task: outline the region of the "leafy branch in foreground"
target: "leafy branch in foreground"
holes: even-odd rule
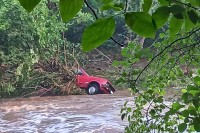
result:
[[[104,17],[105,18],[109,18],[118,16],[125,17],[125,21],[128,26],[132,29],[132,31],[140,35],[148,38],[149,37],[154,38],[156,31],[162,27],[169,21],[170,37],[172,38],[181,30],[189,31],[193,28],[200,25],[199,24],[200,19],[199,14],[199,6],[200,4],[198,0],[192,0],[194,1],[187,0],[184,2],[177,0],[173,1],[169,0],[156,0],[153,6],[153,0],[144,0],[141,5],[140,10],[134,11],[131,7],[134,5],[126,0],[126,1],[105,1],[101,0],[101,8],[102,12],[106,11],[110,11],[114,12]],[[68,21],[74,17],[81,9],[83,6],[83,1],[87,6],[91,11],[95,18],[98,19],[98,17],[93,8],[88,4],[87,0],[59,0],[59,7],[61,15],[64,22]],[[121,46],[125,46],[124,45],[115,40],[112,36],[108,31],[102,31],[102,33],[109,37],[103,38],[98,34],[94,34],[95,38],[98,38],[99,42],[91,37],[89,42],[87,38],[82,38],[83,42],[82,44],[85,51],[91,50],[103,44],[107,39],[111,38],[113,41]],[[26,9],[30,12],[34,8],[40,0],[37,1],[37,3],[31,1],[27,5],[28,1],[20,0],[20,4]],[[100,24],[94,24],[99,29],[105,27]],[[114,23],[109,26],[115,27]],[[90,29],[90,25],[86,29]],[[92,42],[95,44],[91,45],[91,43]],[[113,27],[112,31],[115,29]],[[85,49],[87,45],[87,50]]]
[[[109,35],[108,32],[104,31],[100,31],[98,32],[97,30],[93,29],[92,30],[88,32],[88,31],[86,32],[87,29],[91,29],[90,28],[92,25],[88,27],[83,34],[83,36],[87,36],[93,41],[89,43],[88,43],[87,39],[83,37],[82,40],[82,42],[83,50],[89,51],[90,50],[96,48],[96,47],[102,45],[100,44],[104,44],[102,43],[109,38],[115,42],[117,44],[122,47],[126,46],[124,45],[126,44],[122,44],[117,41],[117,40],[112,37],[109,37],[113,35],[113,33]],[[109,31],[113,31],[115,28],[115,21],[113,24],[109,25],[107,25],[107,27],[105,27],[106,25],[103,23],[101,23],[102,25],[103,26],[99,25],[95,25],[95,27],[99,27],[101,30],[103,27],[107,29]],[[104,37],[105,36],[108,35],[107,39],[105,39],[98,35],[97,37],[99,38],[97,39],[103,41],[99,43],[100,42],[96,41],[97,40],[92,38],[92,40],[90,35],[86,35],[88,34],[95,35],[96,32],[100,33],[98,34],[102,33]],[[99,19],[93,8],[92,8],[86,0],[84,0],[85,3],[89,9],[90,9],[97,20]],[[85,41],[86,39],[86,43],[83,43]],[[95,33],[92,33],[93,32]]]
[[[198,28],[192,31],[185,36],[179,38],[164,47],[157,47],[159,52],[154,54],[154,56],[141,54],[141,53],[146,51],[149,48],[145,49],[138,48],[138,46],[133,44],[129,44],[128,47],[122,50],[122,54],[127,61],[115,62],[115,65],[125,66],[121,77],[118,82],[129,84],[132,92],[136,94],[134,104],[135,102],[135,107],[130,107],[125,104],[121,111],[123,118],[127,118],[129,122],[129,126],[126,127],[126,132],[136,132],[134,131],[143,132],[183,132],[200,131],[199,127],[200,115],[200,98],[200,74],[199,63],[200,55],[198,54],[200,49],[200,43],[196,35],[198,35],[200,29]],[[140,58],[147,59],[147,65],[141,66],[136,65],[140,63],[140,60],[133,60],[136,58]],[[171,93],[167,95],[168,91],[174,91]],[[173,101],[166,98],[170,97]],[[188,70],[185,73],[185,67]],[[168,41],[164,40],[163,43]],[[157,45],[155,42],[155,46]]]
[[[168,49],[172,47],[172,45],[176,43],[181,40],[187,39],[191,36],[196,33],[200,30],[200,28],[198,28],[194,30],[189,33],[190,34],[184,37],[180,37],[182,38],[177,39],[165,47],[163,50],[159,51],[159,53],[154,56],[149,62],[142,70],[138,75],[136,79],[135,80],[134,84],[136,84],[136,83],[145,70],[147,69],[150,64],[152,64],[152,62],[158,57],[162,55],[160,54],[162,54]],[[196,43],[199,44],[199,43],[200,42]],[[192,45],[194,45],[193,43]]]

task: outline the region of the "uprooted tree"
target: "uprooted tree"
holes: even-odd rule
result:
[[[200,44],[199,40],[200,24],[200,0],[145,0],[141,1],[123,0],[103,0],[99,1],[101,6],[97,7],[93,7],[88,0],[61,0],[53,2],[59,2],[59,9],[63,21],[67,22],[71,19],[84,7],[88,7],[96,20],[84,30],[82,37],[82,48],[85,52],[91,50],[99,46],[107,40],[110,39],[120,46],[126,46],[122,51],[123,61],[117,61],[113,64],[120,67],[121,65],[123,70],[120,77],[117,81],[129,85],[133,93],[137,94],[134,101],[135,103],[135,108],[129,107],[125,102],[125,104],[121,111],[122,115],[122,119],[127,118],[129,123],[125,130],[127,132],[169,132],[200,131],[200,71],[199,66],[200,54]],[[116,40],[113,36],[115,32],[115,19],[120,16],[126,23],[126,24],[133,32],[146,38],[152,38],[154,39],[150,46],[146,48],[142,47],[136,41],[132,41],[126,44],[122,44]],[[165,103],[165,98],[166,88],[172,89],[177,89],[178,95],[179,93],[178,99],[174,99],[173,103],[169,104]],[[41,0],[32,0],[28,1],[24,0],[19,0],[20,4],[30,13],[34,8]],[[136,64],[142,60],[146,60],[147,64],[142,68]]]

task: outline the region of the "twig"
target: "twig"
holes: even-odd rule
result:
[[[126,45],[124,44],[122,44],[112,37],[110,39],[112,40],[120,46],[123,47]]]
[[[187,45],[183,47],[176,49],[174,49],[170,51],[171,53],[182,50],[182,49],[187,48],[194,46],[197,46],[195,45],[200,44],[200,42],[195,43],[190,45]]]
[[[152,100],[149,105],[146,111],[146,113],[147,125],[148,125],[149,120],[148,116],[150,107],[152,106],[153,102],[153,100]]]
[[[67,66],[67,55],[66,52],[67,54],[66,48],[65,44],[66,46],[65,42],[66,38],[65,40],[65,32],[62,32],[63,46],[64,54],[63,52],[64,56],[64,60],[66,68]]]

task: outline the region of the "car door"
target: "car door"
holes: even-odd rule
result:
[[[79,69],[77,75],[77,85],[81,88],[87,88],[88,84],[89,84],[88,79],[90,77]]]

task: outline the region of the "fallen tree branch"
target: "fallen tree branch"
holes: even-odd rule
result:
[[[106,55],[101,51],[100,50],[96,48],[97,51],[103,56],[108,59],[110,63],[113,63],[113,61]]]

